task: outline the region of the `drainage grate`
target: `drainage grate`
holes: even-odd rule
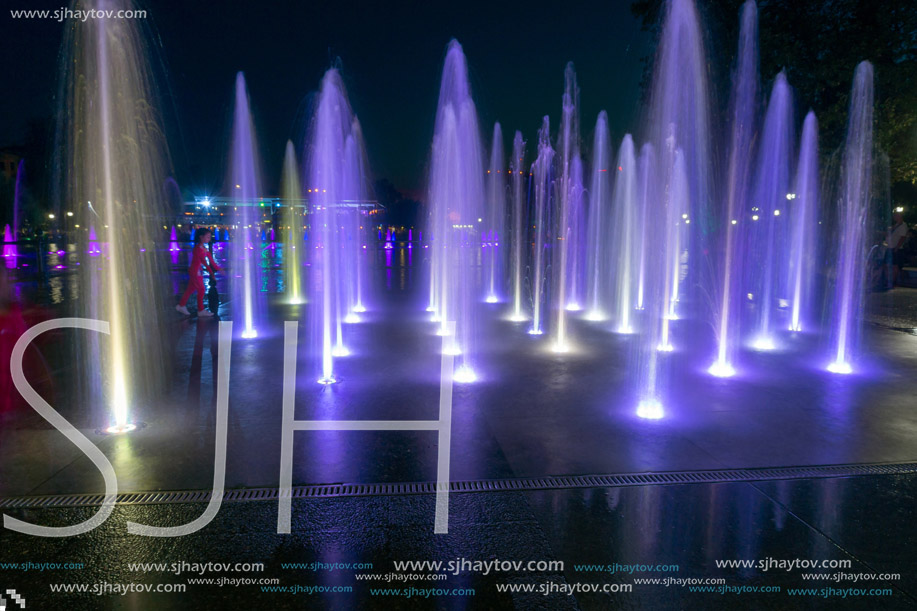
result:
[[[455,481],[450,484],[450,493],[515,491],[683,484],[699,484],[882,475],[917,474],[917,463],[897,463],[893,464],[863,464],[665,472],[657,472],[487,480]],[[291,498],[313,498],[425,494],[435,494],[436,482],[412,483],[338,484],[296,486],[291,489]],[[0,509],[98,506],[102,504],[105,495],[99,494],[63,495],[13,497],[0,499]],[[192,503],[204,503],[209,501],[211,494],[210,490],[120,493],[117,498],[117,505],[132,505]],[[278,500],[279,488],[248,488],[227,490],[222,498],[226,502]]]

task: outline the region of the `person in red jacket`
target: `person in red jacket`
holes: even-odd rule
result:
[[[197,293],[197,313],[199,317],[210,317],[214,314],[205,309],[203,301],[205,292],[202,273],[202,269],[206,268],[211,275],[222,269],[215,262],[206,245],[211,241],[212,231],[208,228],[199,228],[195,234],[195,245],[192,251],[192,257],[189,272],[189,281],[188,286],[175,310],[185,315],[191,315],[186,306],[192,293]]]

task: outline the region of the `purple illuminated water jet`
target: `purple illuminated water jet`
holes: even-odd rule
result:
[[[838,201],[839,233],[840,239],[835,290],[833,324],[833,360],[828,369],[835,373],[851,373],[860,327],[859,314],[864,296],[865,235],[869,224],[869,206],[872,194],[873,158],[873,66],[868,62],[861,62],[856,68],[850,102],[846,140],[842,164],[841,192]]]
[[[429,198],[434,246],[432,254],[431,303],[439,317],[441,329],[445,329],[448,322],[454,321],[456,326],[452,341],[461,352],[457,362],[456,381],[474,381],[474,309],[478,296],[476,273],[477,259],[481,249],[477,242],[484,203],[484,174],[483,153],[476,110],[472,99],[465,57],[461,45],[454,40],[449,43],[443,70],[435,123],[429,179]]]

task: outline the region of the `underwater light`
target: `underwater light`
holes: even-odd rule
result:
[[[329,375],[321,378],[317,380],[318,383],[324,385],[331,385],[339,382],[333,375]]]
[[[711,365],[708,369],[708,373],[716,377],[725,378],[731,377],[736,374],[733,366],[727,362],[718,360]]]
[[[579,311],[583,308],[577,303],[573,302],[573,303],[568,304],[565,309],[568,311]]]
[[[109,434],[122,434],[130,432],[136,430],[138,426],[128,423],[123,424],[119,424],[113,425],[104,430]]]
[[[836,361],[827,366],[827,371],[838,374],[848,374],[852,373],[852,368],[849,363],[844,362],[840,361]]]
[[[602,321],[606,319],[604,313],[598,310],[592,310],[585,315],[585,319],[589,321],[595,322]]]
[[[241,333],[242,338],[247,339],[256,338],[258,335],[257,331],[253,328],[249,329],[244,330],[242,334]]]
[[[660,344],[657,346],[657,350],[661,352],[671,352],[675,349],[674,348],[671,343],[667,344]]]
[[[453,377],[453,381],[460,383],[472,383],[477,380],[477,376],[471,368],[467,366],[463,366],[456,370]]]
[[[652,399],[645,399],[638,404],[637,413],[638,417],[646,419],[661,419],[664,414],[662,405],[658,400]]]
[[[360,317],[356,314],[354,313],[350,313],[344,318],[344,322],[349,324],[353,324],[361,322],[361,321]]]
[[[533,329],[535,328],[528,330],[528,334],[533,335],[542,335],[543,331],[539,329]]]
[[[755,350],[764,351],[769,351],[775,349],[775,345],[773,339],[769,337],[760,337],[753,342],[752,346]]]
[[[363,304],[358,304],[353,308],[353,312],[358,313],[362,313],[366,312],[366,308]]]
[[[496,303],[499,301],[498,300],[497,296],[493,295],[488,295],[485,300],[488,303]]]
[[[337,357],[345,357],[351,354],[349,350],[345,346],[341,345],[336,345],[332,351],[332,356]]]

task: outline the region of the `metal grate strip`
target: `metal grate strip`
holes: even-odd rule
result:
[[[917,462],[885,464],[862,464],[694,471],[631,473],[597,475],[520,478],[450,482],[451,493],[541,490],[580,488],[722,483],[862,476],[867,475],[896,475],[917,473]],[[436,482],[410,482],[406,483],[349,483],[296,486],[290,491],[291,498],[315,498],[433,494],[436,490]],[[93,493],[39,496],[27,496],[0,498],[0,509],[75,507],[97,506],[103,504],[104,494]],[[122,505],[171,504],[209,502],[212,492],[205,490],[181,491],[126,492],[118,495],[116,503]],[[224,502],[270,501],[279,499],[279,488],[249,488],[227,490],[223,497]]]

